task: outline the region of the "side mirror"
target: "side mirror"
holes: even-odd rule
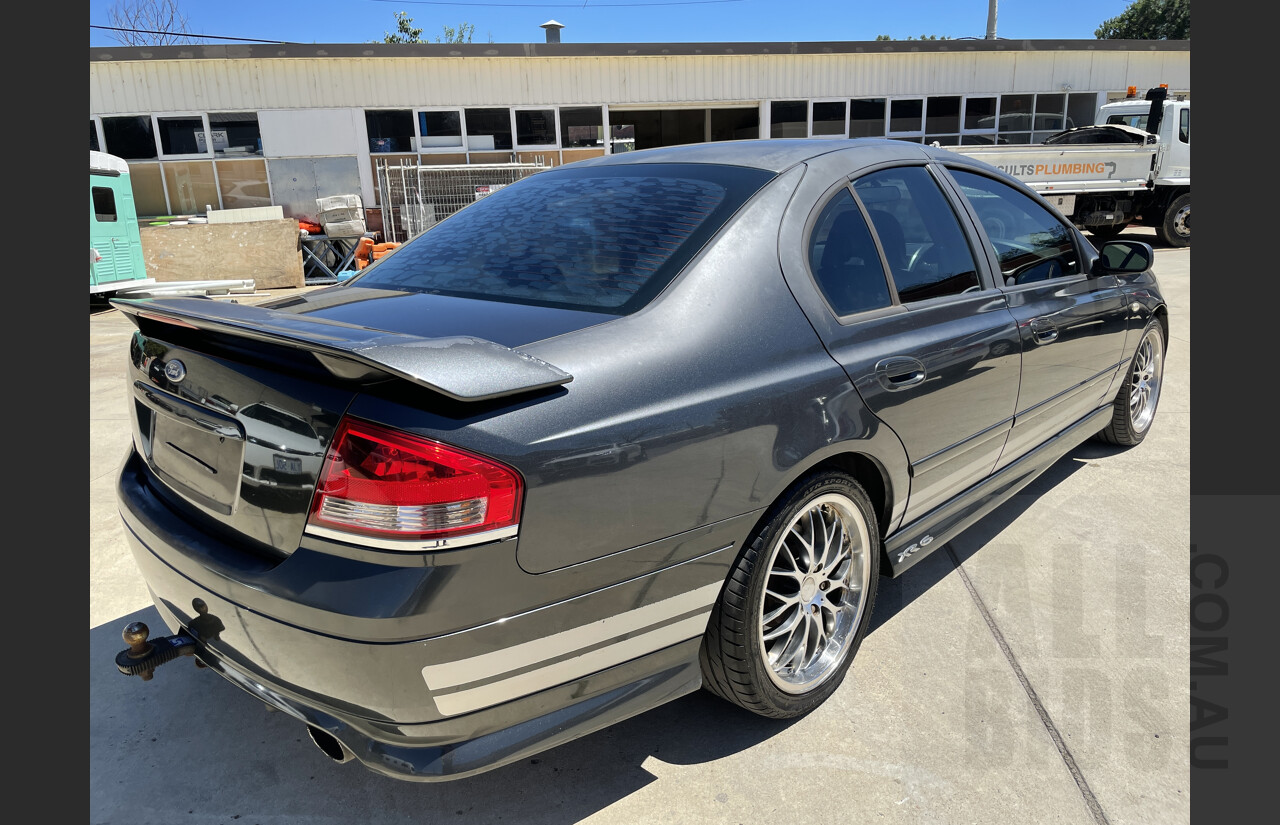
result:
[[[1097,276],[1112,274],[1134,274],[1144,272],[1150,268],[1154,260],[1154,252],[1151,246],[1145,242],[1126,240],[1116,240],[1104,244],[1093,264],[1091,274]]]

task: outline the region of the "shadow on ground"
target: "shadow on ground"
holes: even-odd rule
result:
[[[149,683],[117,673],[113,656],[124,647],[119,631],[130,621],[144,621],[157,634],[168,633],[154,608],[147,608],[90,631],[91,789],[90,818],[93,823],[163,823],[241,819],[250,825],[279,819],[310,822],[436,822],[446,817],[472,822],[566,823],[579,821],[646,786],[657,778],[643,766],[650,757],[672,764],[704,764],[755,746],[787,728],[791,722],[763,719],[700,691],[540,755],[473,777],[442,783],[413,783],[381,777],[354,763],[334,764],[313,745],[301,723],[285,714],[269,712],[262,703],[209,670],[198,669],[191,660],[179,659],[160,668]]]
[[[1040,497],[1086,466],[1086,460],[1114,455],[1121,449],[1088,440],[1055,463],[1008,501],[964,531],[964,548],[951,544],[961,562],[978,552],[991,540],[1011,524]],[[881,577],[869,634],[888,623],[904,608],[954,571],[954,565],[944,548],[949,545],[943,544],[897,579]]]

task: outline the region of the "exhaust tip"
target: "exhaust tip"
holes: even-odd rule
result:
[[[326,731],[308,724],[307,729],[312,742],[327,756],[335,762],[344,763],[354,758],[353,753],[335,737]]]

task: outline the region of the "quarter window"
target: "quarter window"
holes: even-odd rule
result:
[[[867,209],[901,301],[907,303],[958,294],[981,288],[974,257],[954,212],[928,170],[919,166],[881,170],[861,177],[854,183],[854,190]]]
[[[1081,270],[1070,230],[1043,206],[1027,195],[1001,182],[967,171],[952,169],[951,173],[979,217],[991,247],[995,251],[1006,287],[1078,274]]]
[[[825,206],[816,221],[809,240],[808,257],[810,267],[818,286],[836,315],[842,316],[857,312],[890,306],[892,302],[880,257],[864,217],[848,190],[843,188]]]

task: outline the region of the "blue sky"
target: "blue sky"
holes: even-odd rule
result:
[[[475,24],[474,43],[541,43],[546,39],[540,24],[553,19],[563,24],[563,43],[626,42],[763,42],[870,40],[883,33],[897,39],[927,35],[983,38],[987,25],[989,0],[730,0],[719,2],[687,0],[587,0],[583,2],[516,0],[465,0],[458,2],[395,0],[307,0],[298,3],[275,0],[177,0],[191,33],[236,38],[316,43],[357,43],[382,40],[385,33],[395,31],[395,11],[406,11],[427,40],[441,34],[443,25]],[[1130,0],[1076,0],[1068,4],[1035,0],[998,0],[996,35],[1006,39],[1092,39],[1100,23],[1123,12]],[[118,0],[90,0],[90,25],[110,25],[109,10]],[[90,47],[121,45],[111,32],[90,28]],[[196,42],[213,43],[233,41],[201,38]]]

